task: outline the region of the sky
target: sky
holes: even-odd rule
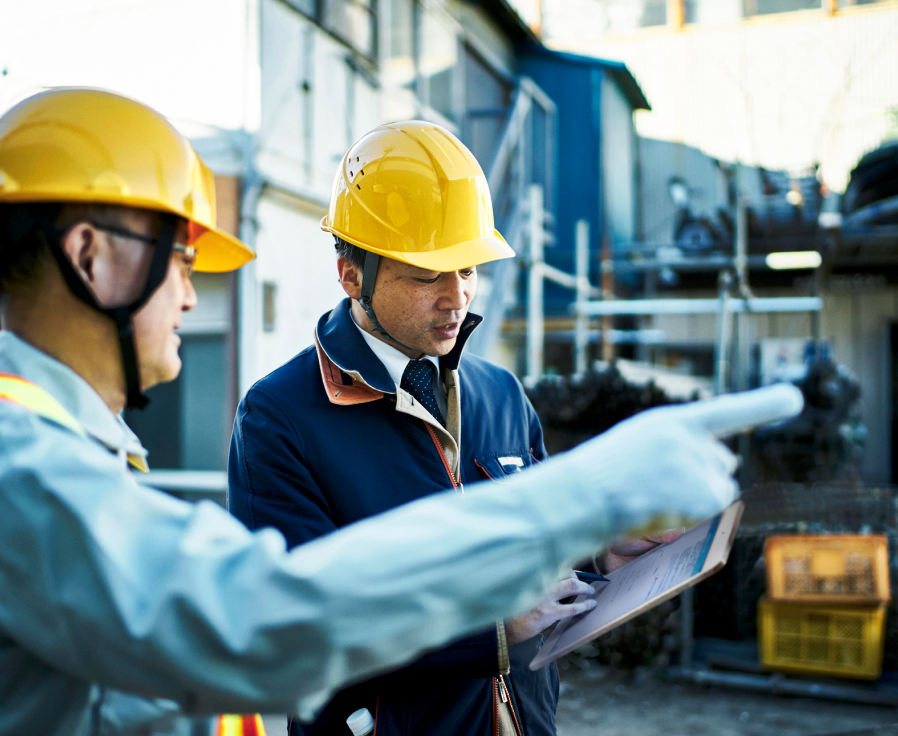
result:
[[[252,22],[254,2],[243,0],[0,0],[0,111],[46,86],[94,86],[116,91],[138,99],[186,126],[213,126],[227,129],[254,128],[258,125],[257,83],[258,73]]]

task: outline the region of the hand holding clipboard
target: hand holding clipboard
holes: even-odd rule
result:
[[[675,541],[661,546],[608,575],[608,582],[593,583],[596,608],[559,624],[530,666],[536,669],[676,594],[724,567],[743,508],[742,502],[732,503],[739,491],[732,477],[737,459],[720,443],[712,440],[799,414],[804,402],[800,391],[789,384],[771,387],[684,405],[650,410],[620,424],[594,441],[603,443],[605,452],[618,450],[622,456],[638,444],[641,450],[633,455],[653,460],[645,463],[644,480],[646,487],[630,493],[624,487],[615,495],[621,509],[644,521],[636,535],[646,534],[653,528],[670,528],[690,519],[712,516]],[[634,475],[632,466],[620,478],[606,477],[608,487],[624,486],[623,479],[640,481],[639,468]],[[607,463],[610,474],[625,464]],[[721,514],[711,515],[729,504]]]

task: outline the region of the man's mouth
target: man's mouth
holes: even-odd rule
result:
[[[457,337],[461,322],[457,321],[455,322],[450,322],[439,325],[433,327],[434,331],[443,339],[449,339]]]

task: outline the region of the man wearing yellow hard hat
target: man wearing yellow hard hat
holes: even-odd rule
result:
[[[159,115],[141,104],[103,91],[60,89],[30,97],[0,117],[0,625],[0,734],[35,733],[64,736],[110,732],[106,711],[128,697],[145,699],[146,711],[198,713],[292,712],[310,720],[340,687],[407,662],[420,653],[533,605],[564,564],[663,511],[702,516],[715,512],[734,497],[731,460],[708,432],[677,414],[656,415],[627,424],[553,464],[511,479],[507,494],[469,487],[463,503],[452,497],[426,499],[287,552],[284,537],[271,529],[253,532],[213,503],[192,505],[138,485],[130,470],[146,469],[146,453],[119,416],[123,406],[144,404],[143,391],[179,373],[177,329],[183,313],[196,303],[191,271],[236,269],[253,254],[216,228],[212,178],[187,141]],[[747,420],[743,407],[708,407],[717,431],[727,422]],[[622,449],[638,437],[646,447],[633,453],[622,463]],[[334,371],[335,392],[356,388]]]
[[[462,495],[467,484],[479,481],[499,483],[547,458],[540,424],[518,381],[507,371],[471,355],[463,355],[465,343],[482,319],[468,311],[477,287],[477,265],[515,255],[495,229],[488,181],[470,151],[449,131],[427,122],[413,121],[379,126],[350,147],[339,167],[323,229],[335,236],[338,275],[348,298],[319,320],[314,345],[254,386],[239,407],[230,457],[229,509],[250,527],[276,526],[293,546],[408,502],[450,488]],[[378,735],[406,734],[488,736],[496,732],[548,736],[555,733],[554,713],[559,681],[554,665],[532,673],[528,667],[541,641],[539,633],[558,619],[583,612],[588,603],[558,604],[562,598],[593,592],[587,584],[569,577],[539,609],[518,619],[498,623],[419,660],[406,669],[340,693],[313,724],[292,723],[292,736],[323,736],[341,731],[352,712],[366,706],[375,717]]]
[[[477,265],[515,255],[495,229],[488,182],[473,155],[452,133],[432,123],[413,121],[379,126],[350,147],[339,167],[322,229],[335,236],[338,276],[347,298],[319,319],[313,345],[256,384],[239,405],[229,460],[229,510],[253,529],[273,526],[283,532],[290,546],[303,544],[366,518],[449,488],[462,497],[471,483],[483,481],[502,493],[509,481],[547,459],[540,423],[519,382],[507,371],[462,350],[482,318],[468,311],[477,286]],[[593,591],[569,572],[531,612],[495,624],[420,659],[407,668],[341,692],[313,723],[291,722],[291,736],[323,736],[341,731],[351,713],[365,706],[374,716],[378,735],[489,736],[494,733],[554,736],[559,673],[554,665],[531,672],[528,666],[543,641],[539,633],[555,622],[590,609],[592,600],[563,604],[560,600]],[[424,560],[411,559],[407,573],[412,581],[426,580],[432,573]],[[614,567],[656,545],[644,541],[612,557]],[[472,586],[496,573],[495,568],[471,569]],[[498,559],[492,565],[516,567],[518,559]],[[554,488],[545,487],[546,499],[552,499]]]

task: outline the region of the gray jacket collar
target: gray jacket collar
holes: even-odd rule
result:
[[[120,416],[113,413],[93,388],[82,378],[67,366],[37,349],[10,332],[0,330],[0,373],[6,373],[21,377],[39,386],[51,394],[81,425],[86,433],[114,452],[123,452],[145,458],[147,454],[136,435],[128,427]]]

